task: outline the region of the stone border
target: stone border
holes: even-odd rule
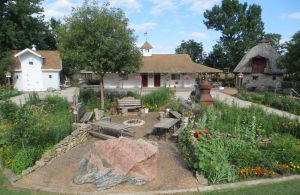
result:
[[[66,137],[58,143],[50,150],[45,152],[39,160],[35,162],[35,165],[24,170],[22,172],[20,175],[16,175],[10,171],[6,171],[6,175],[8,176],[10,181],[15,182],[25,176],[43,167],[52,163],[52,161],[68,151],[86,141],[88,136],[88,132],[87,131],[91,129],[91,125],[90,124],[86,124],[82,123],[84,124],[79,124],[79,127],[75,130],[68,136]]]
[[[285,176],[277,178],[258,179],[256,180],[243,181],[234,183],[220,184],[208,186],[202,186],[195,188],[182,189],[154,191],[131,192],[118,192],[96,191],[80,191],[73,189],[75,190],[67,190],[63,188],[53,188],[45,186],[37,185],[30,186],[26,185],[20,185],[13,182],[11,182],[12,186],[16,188],[20,188],[30,190],[37,190],[45,192],[58,193],[78,194],[89,195],[105,194],[120,195],[132,195],[130,194],[139,195],[145,195],[168,194],[182,193],[195,192],[205,192],[217,190],[225,190],[235,188],[251,187],[260,184],[269,184],[292,180],[296,179],[300,179],[300,175],[294,175],[290,176]]]

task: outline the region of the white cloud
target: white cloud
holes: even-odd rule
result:
[[[152,22],[145,22],[147,23],[135,24],[130,24],[130,28],[131,28],[138,32],[145,32],[151,30],[153,30],[157,25],[156,23]]]
[[[194,12],[201,13],[205,11],[206,9],[210,9],[212,7],[216,4],[222,1],[220,0],[181,0],[183,4],[186,4],[190,5],[190,10],[192,10]]]
[[[288,18],[293,19],[300,19],[300,12],[293,12],[295,13],[291,13],[284,15]]]
[[[142,6],[139,2],[138,0],[110,0],[110,2],[111,6],[116,7],[123,7],[130,10],[135,10],[140,11],[140,10]]]
[[[150,13],[154,15],[159,15],[163,13],[163,11],[175,11],[177,8],[174,3],[173,0],[151,0],[154,4],[155,5],[151,8]]]
[[[207,33],[199,32],[192,32],[187,34],[188,37],[197,41],[208,39],[209,35]]]
[[[52,18],[50,17],[59,18],[59,19],[70,13],[72,9],[72,7],[76,7],[81,5],[81,3],[74,3],[70,0],[56,0],[51,3],[44,3],[43,8],[44,6],[44,12],[46,20]]]

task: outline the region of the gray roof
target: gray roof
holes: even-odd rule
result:
[[[269,74],[276,73],[283,73],[287,70],[281,69],[279,69],[276,65],[276,61],[279,55],[276,50],[272,47],[270,43],[264,39],[260,42],[260,43],[249,50],[244,56],[236,67],[233,72],[251,73],[252,71],[251,62],[252,58],[258,57],[262,57],[268,59],[266,68],[265,73],[271,73]]]

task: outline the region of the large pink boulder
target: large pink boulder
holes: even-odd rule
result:
[[[158,147],[142,139],[133,140],[123,137],[118,137],[120,138],[102,141],[98,141],[93,144],[89,153],[85,155],[81,162],[80,167],[73,181],[78,184],[95,182],[99,189],[106,189],[123,182],[129,182],[135,184],[143,184],[148,181],[153,180],[157,175],[157,163]]]

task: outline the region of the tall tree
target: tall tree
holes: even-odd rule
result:
[[[272,46],[273,47],[280,53],[281,53],[283,48],[282,47],[281,42],[280,44],[281,36],[282,35],[275,33],[268,33],[263,36],[269,41]]]
[[[221,69],[227,68],[229,63],[225,53],[224,48],[221,42],[219,42],[213,46],[213,50],[209,53],[205,59],[204,64],[209,66]]]
[[[293,35],[291,40],[285,44],[286,53],[280,57],[279,57],[278,61],[279,65],[283,66],[283,67],[287,68],[288,72],[292,78],[293,79],[299,81],[300,79],[300,30]]]
[[[37,45],[37,49],[55,49],[55,40],[51,37],[52,35],[48,24],[44,22],[44,16],[42,15],[43,9],[41,5],[41,0],[3,0],[0,4],[0,71],[0,82],[4,82],[4,73],[12,69],[13,68],[10,62],[12,57],[12,50],[18,50],[30,47],[33,44]]]
[[[243,56],[248,49],[255,45],[258,41],[263,35],[264,25],[261,19],[261,14],[262,10],[260,6],[255,4],[249,5],[249,7],[247,3],[241,3],[237,0],[223,0],[221,5],[216,5],[210,10],[206,10],[204,14],[204,23],[208,29],[214,29],[222,33],[220,40],[224,48],[224,54],[228,60],[229,64],[225,66],[232,68],[236,66]]]
[[[199,43],[193,40],[190,40],[186,41],[182,40],[181,44],[175,49],[175,52],[178,54],[188,54],[194,62],[199,63],[203,63],[205,58],[205,55],[203,51],[203,45],[200,41]]]
[[[135,38],[133,35],[133,30],[128,28],[128,20],[120,9],[111,8],[106,5],[99,7],[97,3],[88,1],[85,1],[82,7],[74,9],[69,17],[65,18],[65,24],[60,27],[58,31],[58,46],[62,54],[63,60],[74,65],[75,70],[87,69],[97,73],[100,79],[100,87],[101,107],[104,108],[104,88],[103,77],[109,72],[127,74],[138,71],[141,65],[141,55],[140,51],[135,44]]]

